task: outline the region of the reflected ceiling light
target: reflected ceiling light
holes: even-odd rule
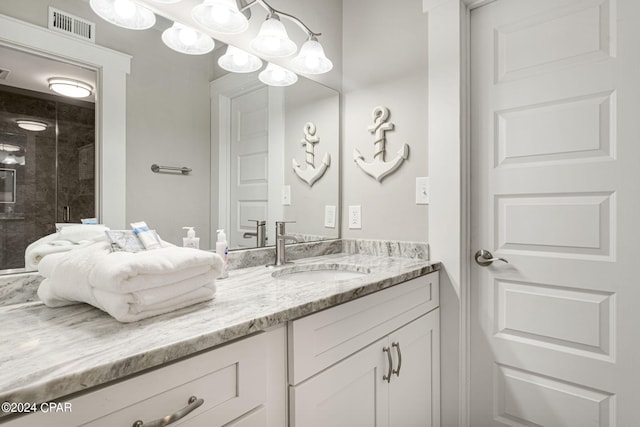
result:
[[[8,164],[6,165],[12,164],[16,164],[18,163],[18,159],[14,155],[10,154],[9,156],[8,154],[2,162],[4,164]]]
[[[182,0],[153,0],[154,2],[164,4],[174,4],[179,2]]]
[[[124,28],[136,30],[142,30],[150,28],[155,24],[156,19],[154,13],[131,0],[90,0],[90,7],[99,17],[113,24]]]
[[[215,31],[225,34],[236,34],[244,32],[248,27],[248,20],[239,10],[235,0],[207,0],[192,9],[192,18],[202,25]]]
[[[224,55],[221,56],[218,60],[218,65],[227,71],[241,73],[248,73],[256,71],[262,67],[262,61],[256,56],[233,46],[229,45]]]
[[[293,84],[297,82],[298,76],[293,72],[277,65],[272,63],[268,63],[267,67],[263,71],[259,73],[258,77],[260,81],[268,85],[273,86],[288,86]]]
[[[333,64],[325,55],[322,45],[318,42],[316,37],[312,36],[302,46],[298,55],[292,59],[292,66],[296,72],[307,74],[320,74],[328,72],[333,68]]]
[[[48,80],[50,90],[62,95],[75,98],[81,98],[86,97],[92,94],[93,87],[86,83],[80,81],[64,78],[55,77]]]
[[[17,119],[16,122],[19,128],[31,131],[38,132],[46,130],[48,126],[46,123],[38,121],[29,120],[21,119]]]
[[[262,25],[258,34],[251,42],[251,48],[258,53],[271,57],[286,57],[292,55],[297,49],[297,45],[290,39],[284,26],[281,22],[277,14],[272,12],[268,16]]]
[[[161,37],[163,42],[169,47],[177,52],[194,55],[198,55],[205,54],[213,50],[215,45],[214,41],[211,37],[191,28],[176,22],[174,24],[163,32]]]
[[[18,146],[12,144],[0,143],[0,151],[11,152],[16,152],[21,150],[22,149]]]

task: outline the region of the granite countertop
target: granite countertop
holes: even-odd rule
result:
[[[341,253],[299,260],[294,263],[301,267],[319,262],[358,266],[370,269],[370,273],[359,278],[331,283],[285,280],[271,277],[274,270],[259,266],[230,271],[229,278],[217,281],[216,299],[163,315],[128,324],[120,323],[98,309],[82,304],[58,308],[48,308],[38,301],[21,303],[0,307],[0,365],[0,402],[46,402],[148,369],[215,346],[362,296],[439,269],[439,264],[419,259]]]

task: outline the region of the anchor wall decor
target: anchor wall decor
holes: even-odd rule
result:
[[[307,122],[304,127],[304,139],[301,140],[306,152],[306,169],[302,169],[294,157],[292,161],[293,168],[295,173],[311,187],[314,183],[323,176],[330,164],[331,158],[329,153],[325,153],[321,164],[317,169],[315,166],[314,144],[319,143],[319,138],[316,134],[316,125],[311,122]]]
[[[365,162],[364,157],[356,148],[353,152],[353,157],[358,166],[366,173],[381,182],[383,178],[390,174],[400,167],[403,161],[407,159],[409,154],[409,146],[405,143],[401,149],[396,153],[396,157],[390,161],[385,161],[385,131],[393,130],[394,124],[387,121],[389,114],[389,109],[383,106],[376,106],[373,111],[374,124],[368,127],[369,132],[375,134],[374,149],[374,158],[372,162]]]

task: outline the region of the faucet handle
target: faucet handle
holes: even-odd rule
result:
[[[264,220],[249,220],[247,221],[256,222],[256,226],[262,226],[266,225],[266,221]]]
[[[275,223],[276,227],[276,231],[277,235],[284,235],[285,233],[285,225],[288,223],[295,223],[295,221],[276,221]]]

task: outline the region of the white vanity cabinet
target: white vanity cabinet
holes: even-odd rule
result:
[[[71,412],[52,414],[39,413],[28,415],[9,421],[8,426],[14,427],[55,426],[111,427],[118,426],[129,427],[149,425],[154,421],[176,413],[187,406],[191,395],[197,399],[190,407],[201,404],[188,414],[170,425],[189,427],[207,426],[249,427],[286,426],[286,328],[282,326],[273,330],[255,335],[129,378],[65,401],[70,404]]]
[[[289,395],[290,427],[327,426],[379,426],[401,427],[415,426],[426,427],[440,425],[439,398],[439,344],[438,273],[436,272],[292,322],[289,326]]]

